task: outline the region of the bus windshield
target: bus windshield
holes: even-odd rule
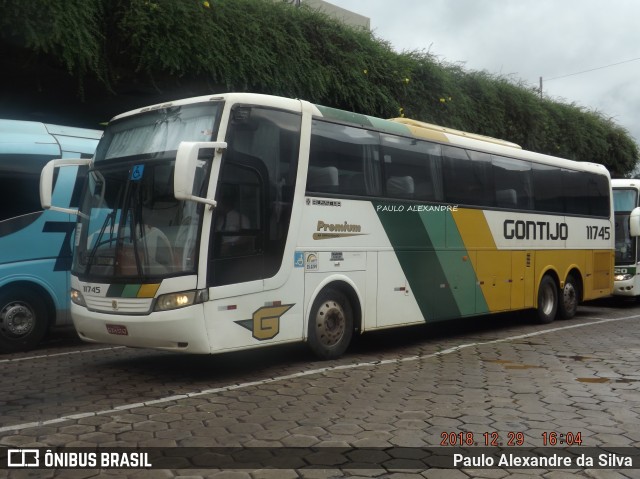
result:
[[[616,265],[634,264],[636,261],[636,238],[631,237],[629,229],[629,221],[630,213],[638,205],[637,190],[626,188],[624,189],[614,189],[613,193],[615,216],[615,261]]]
[[[221,103],[209,103],[156,110],[117,121],[107,129],[98,149],[93,167],[89,172],[76,230],[75,251],[72,272],[80,277],[90,277],[94,280],[140,279],[159,278],[176,275],[195,274],[203,206],[193,202],[177,201],[174,195],[173,184],[176,151],[181,141],[209,141],[216,136]],[[194,194],[205,195],[213,151],[204,149],[201,153],[201,159],[194,187]]]

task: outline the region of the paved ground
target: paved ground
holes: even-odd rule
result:
[[[640,305],[605,302],[583,307],[576,319],[536,326],[522,315],[502,315],[433,326],[382,332],[362,337],[344,358],[331,362],[318,362],[301,346],[205,357],[79,344],[72,336],[62,334],[36,352],[0,356],[0,447],[180,447],[208,466],[238,456],[225,449],[184,449],[238,447],[235,453],[260,457],[281,453],[284,457],[265,460],[272,466],[280,464],[288,469],[269,469],[251,464],[243,469],[180,469],[181,460],[171,460],[166,469],[0,470],[0,477],[178,477],[255,478],[404,477],[545,477],[551,479],[570,477],[611,478],[640,477],[640,469],[581,468],[561,470],[507,468],[419,469],[415,467],[437,447],[471,439],[474,448],[490,443],[506,446],[510,440],[524,452],[543,446],[546,441],[580,440],[585,451],[604,446],[640,447]],[[321,467],[346,451],[354,452],[341,469]],[[322,465],[311,469],[291,460],[304,453]],[[457,446],[443,452],[462,452]]]

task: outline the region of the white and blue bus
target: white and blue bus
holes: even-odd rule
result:
[[[39,181],[42,168],[51,159],[74,157],[91,158],[102,135],[101,131],[24,121],[0,119],[0,351],[9,352],[30,349],[38,343],[53,325],[70,324],[68,289],[72,249],[71,238],[75,225],[76,217],[67,213],[42,210],[39,199]],[[71,207],[78,205],[81,167],[64,168],[57,176],[53,194],[59,204]]]

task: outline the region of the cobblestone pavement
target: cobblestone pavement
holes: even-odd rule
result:
[[[480,447],[488,438],[505,445],[509,439],[520,441],[525,448],[537,448],[552,437],[581,438],[582,447],[640,447],[640,305],[604,302],[582,308],[576,318],[547,325],[533,325],[525,315],[503,315],[364,335],[340,361],[318,362],[300,345],[213,356],[191,356],[81,344],[68,337],[34,352],[0,356],[0,447],[243,447],[245,453],[317,447],[356,448],[371,458],[382,451],[404,455],[405,463],[388,462],[389,470],[350,463],[343,469],[312,468],[284,469],[116,469],[0,470],[0,478],[45,477],[219,478],[240,479],[362,477],[406,478],[527,477],[563,478],[568,477],[609,478],[640,477],[640,469],[587,469],[555,470],[503,468],[417,469],[406,466],[421,450],[471,437]]]

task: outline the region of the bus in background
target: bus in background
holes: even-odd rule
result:
[[[542,323],[573,316],[580,301],[611,295],[613,283],[614,240],[610,175],[603,166],[566,160],[525,151],[511,143],[404,119],[384,120],[291,99],[261,95],[235,93],[186,99],[120,114],[110,122],[91,162],[80,207],[71,277],[72,317],[80,338],[89,341],[194,353],[215,353],[304,340],[322,358],[336,358],[345,351],[353,335],[371,330],[507,311],[533,309]],[[51,208],[50,184],[60,162],[51,162],[42,170],[41,204]]]
[[[0,353],[32,349],[54,324],[70,324],[68,289],[72,249],[71,238],[77,216],[55,211],[43,211],[39,201],[39,179],[42,168],[49,160],[72,157],[91,158],[102,133],[101,131],[24,121],[0,119]],[[60,171],[56,179],[53,195],[58,204],[68,207],[77,207],[82,181],[76,181],[79,176],[78,167],[70,167]]]
[[[614,289],[613,294],[619,296],[636,297],[640,296],[640,272],[638,268],[638,236],[640,236],[640,213],[639,202],[640,180],[634,179],[613,179],[612,183],[615,218],[615,252]]]

